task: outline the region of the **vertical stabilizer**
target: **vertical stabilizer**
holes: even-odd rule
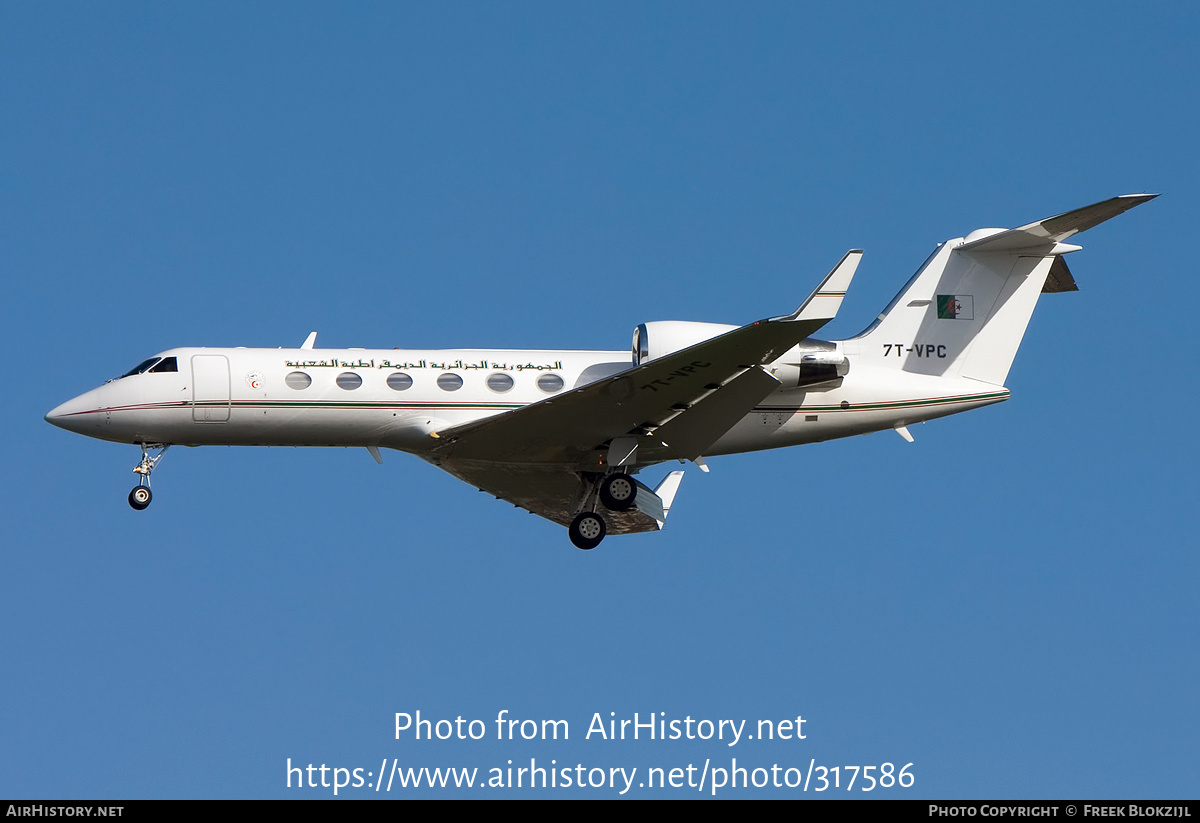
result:
[[[1038,298],[1043,291],[1062,291],[1065,279],[1075,286],[1060,256],[1080,248],[1062,241],[1151,199],[1157,195],[1126,195],[1014,229],[978,229],[966,237],[943,243],[866,331],[844,343],[846,355],[853,361],[890,366],[914,373],[963,377],[1003,386]],[[1048,284],[1047,278],[1054,271],[1054,279]]]

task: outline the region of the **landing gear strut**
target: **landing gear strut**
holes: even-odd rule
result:
[[[152,495],[149,485],[150,475],[169,447],[169,445],[147,444],[141,443],[142,459],[133,471],[140,476],[139,485],[133,488],[129,494],[128,499],[129,505],[136,510],[143,510],[151,503]],[[158,449],[158,454],[152,457],[148,452],[152,449]]]

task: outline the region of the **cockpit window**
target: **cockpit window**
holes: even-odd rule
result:
[[[163,359],[147,371],[151,373],[178,372],[177,357],[168,357]]]
[[[152,357],[139,364],[132,369],[121,376],[122,378],[139,374],[146,372],[152,366],[159,361],[160,358],[156,357]]]

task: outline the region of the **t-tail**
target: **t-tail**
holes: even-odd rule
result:
[[[1157,196],[1153,194],[1124,195],[1014,229],[979,229],[962,238],[943,243],[867,330],[843,344],[852,361],[889,365],[913,373],[970,378],[1002,387],[1041,292],[1074,291],[1078,289],[1062,255],[1082,248],[1064,241]]]

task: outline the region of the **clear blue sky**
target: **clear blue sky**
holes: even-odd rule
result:
[[[1196,797],[1200,633],[1197,611],[1195,236],[1199,13],[1192,4],[493,4],[168,4],[13,2],[0,7],[0,272],[4,284],[3,533],[0,572],[0,797],[330,797],[331,789],[287,790],[286,762],[377,770],[384,758],[419,767],[565,766],[651,768],[914,764],[915,786],[850,797]],[[172,449],[156,473],[154,506],[135,514],[125,503],[138,450],[72,435],[43,423],[44,412],[162,349],[186,345],[296,346],[315,328],[323,346],[625,349],[636,323],[664,318],[739,323],[791,310],[848,247],[866,248],[858,279],[828,337],[857,333],[939,242],[983,226],[1014,226],[1126,192],[1165,195],[1085,235],[1070,263],[1083,291],[1043,299],[1009,378],[1010,402],[913,429],[914,445],[888,433],[797,449],[716,459],[708,476],[690,467],[665,532],[610,540],[590,554],[571,548],[565,530],[491,499],[409,456],[387,452],[380,467],[362,450]],[[805,719],[803,741],[585,741],[594,713],[717,720]],[[483,741],[394,739],[396,711],[488,722]],[[498,711],[520,719],[567,719],[569,742],[495,741]],[[606,789],[495,792],[496,796],[616,796]],[[811,790],[728,790],[723,796],[818,796]],[[696,789],[635,789],[634,797],[692,797]]]

